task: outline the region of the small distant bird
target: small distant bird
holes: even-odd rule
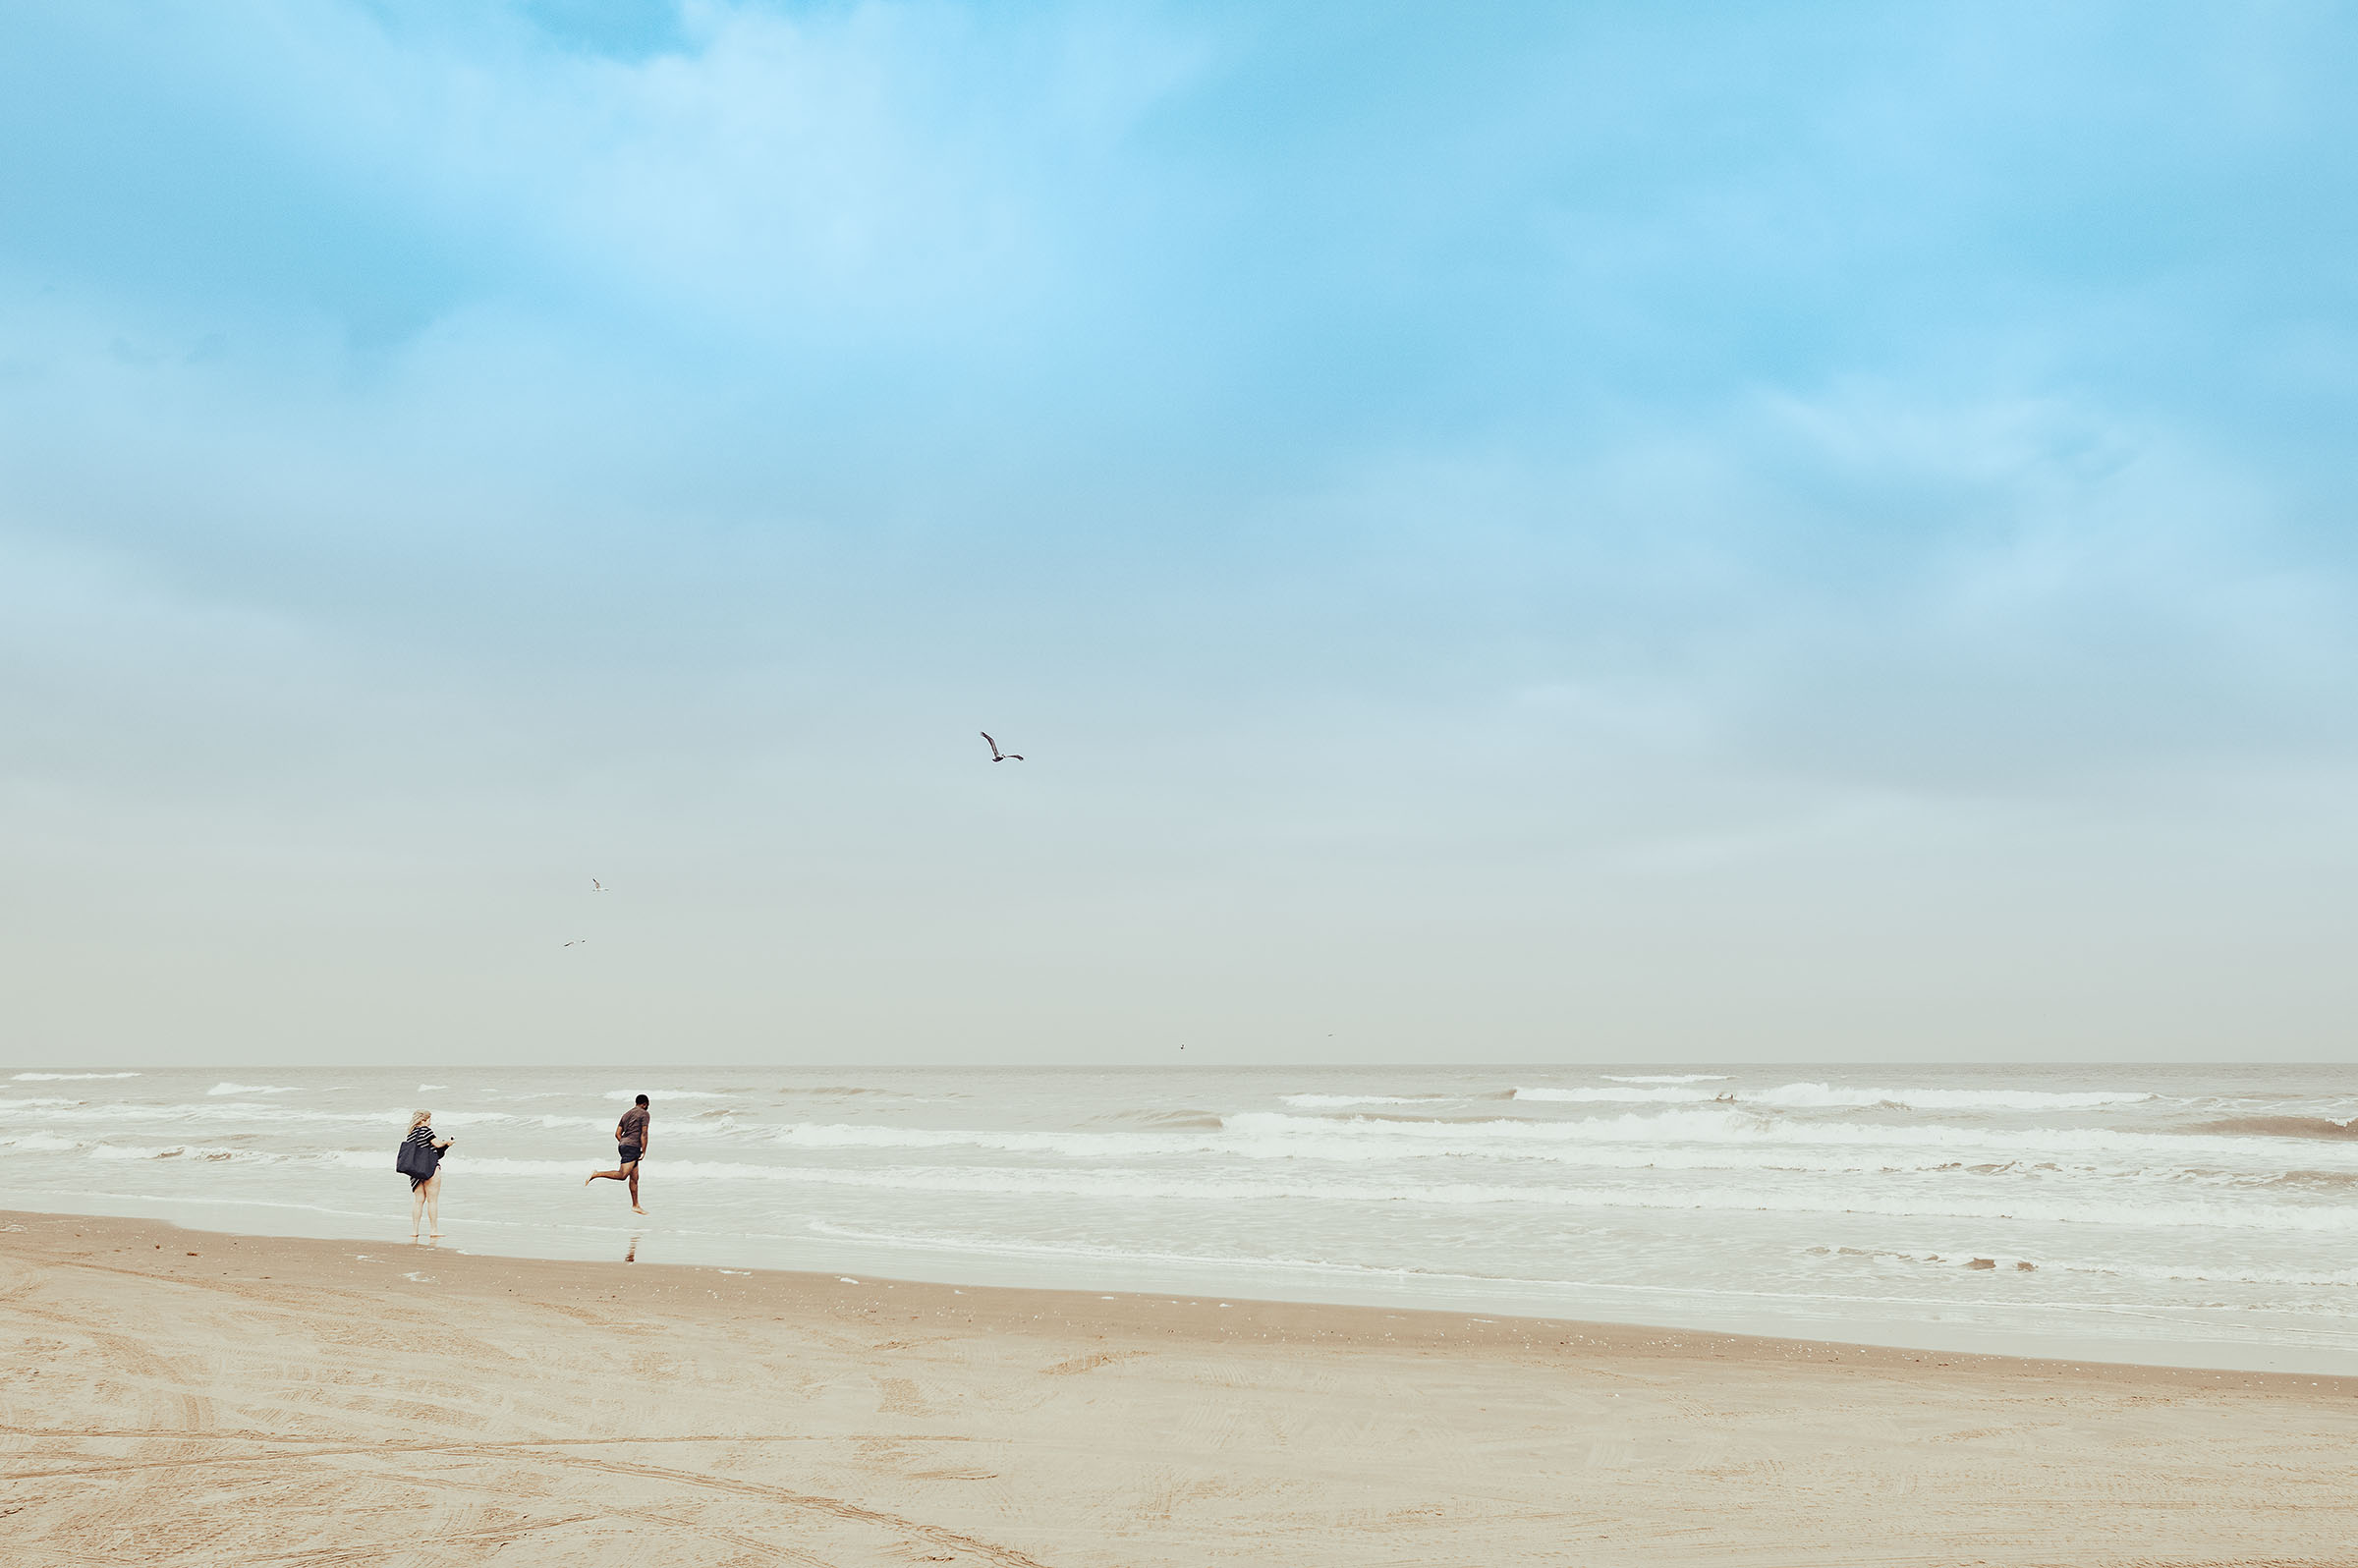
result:
[[[561,944],[565,947],[570,947],[576,945],[585,945],[588,939],[575,939]]]
[[[990,747],[992,752],[991,759],[994,763],[1008,759],[1022,760],[1025,758],[1019,754],[1002,754],[993,739],[985,732],[979,732]]]
[[[599,880],[593,877],[592,880],[592,888],[593,892],[601,892],[606,891]]]

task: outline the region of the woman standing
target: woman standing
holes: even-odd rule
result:
[[[418,1147],[426,1156],[430,1174],[410,1176],[413,1192],[412,1240],[418,1240],[421,1210],[424,1213],[430,1238],[439,1239],[438,1201],[442,1178],[439,1167],[441,1153],[449,1148],[452,1140],[437,1140],[430,1124],[430,1110],[417,1110],[413,1115],[405,1144]]]

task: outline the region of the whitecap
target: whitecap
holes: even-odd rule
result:
[[[49,1082],[118,1080],[133,1078],[142,1075],[135,1071],[91,1072],[84,1073],[28,1071],[14,1074],[12,1082]]]
[[[1690,1074],[1618,1075],[1600,1075],[1609,1082],[1628,1084],[1683,1085],[1707,1082],[1727,1082],[1728,1075],[1696,1073]]]
[[[1438,1102],[1452,1097],[1443,1095],[1397,1095],[1298,1093],[1282,1096],[1283,1103],[1301,1108],[1332,1108],[1365,1105],[1401,1105]]]
[[[1565,1089],[1516,1089],[1511,1097],[1529,1101],[1589,1103],[1603,1102],[1656,1102],[1687,1103],[1709,1101],[1713,1095],[1699,1090],[1661,1087],[1603,1089],[1587,1088]]]
[[[2281,1170],[2280,1144],[2274,1140],[2123,1131],[2102,1128],[1993,1129],[1944,1124],[1802,1120],[1726,1105],[1699,1105],[1572,1120],[1507,1119],[1469,1123],[1294,1116],[1275,1112],[1246,1112],[1225,1119],[1232,1151],[1258,1157],[1308,1157],[1370,1161],[1420,1153],[1447,1157],[1642,1165],[1685,1157],[1705,1166],[1713,1161],[1754,1162],[1767,1154],[1808,1168],[1836,1150],[1873,1168],[2000,1155],[2021,1159],[2109,1155],[2133,1160],[2138,1168],[2182,1171],[2201,1161]],[[2303,1148],[2304,1160],[2340,1165],[2358,1149],[2324,1142]],[[974,1135],[933,1134],[928,1141],[953,1141]]]
[[[2015,1110],[2085,1109],[2150,1101],[2156,1096],[2144,1092],[2056,1092],[1982,1089],[1897,1088],[1838,1088],[1826,1084],[1802,1082],[1741,1095],[1743,1102],[1792,1108],[1861,1108],[1884,1105],[1931,1110]]]
[[[292,1086],[273,1086],[246,1085],[226,1081],[218,1084],[206,1092],[208,1095],[216,1096],[259,1094],[274,1094],[298,1092]]]

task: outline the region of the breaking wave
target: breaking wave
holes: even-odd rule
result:
[[[1786,1108],[2040,1111],[2065,1109],[2087,1109],[2143,1102],[2155,1097],[2148,1093],[2105,1092],[2064,1092],[2035,1091],[1852,1088],[1838,1088],[1821,1083],[1796,1083],[1761,1091],[1707,1091],[1675,1086],[1712,1080],[1710,1075],[1665,1075],[1647,1079],[1625,1078],[1615,1082],[1656,1087],[1599,1088],[1516,1088],[1512,1096],[1520,1100],[1578,1103],[1642,1102],[1686,1103],[1712,1101],[1728,1092],[1741,1104]]]
[[[1579,1316],[1589,1289],[1789,1303],[1732,1327],[1775,1333],[1838,1320],[1847,1302],[1909,1302],[1894,1316],[1974,1332],[2018,1326],[2041,1312],[2102,1311],[2109,1335],[2339,1345],[2358,1360],[2358,1076],[2347,1070],[2160,1067],[2119,1070],[1653,1072],[1496,1067],[893,1074],[819,1067],[781,1091],[772,1071],[655,1068],[656,1147],[646,1167],[664,1220],[661,1260],[808,1267],[811,1246],[843,1248],[848,1272],[889,1274],[923,1250],[1009,1260],[991,1277],[1119,1289],[1119,1269],[1151,1258],[1318,1278],[1381,1280],[1379,1299],[1407,1304],[1432,1280],[1462,1281],[1461,1302],[1483,1302],[1490,1281],[1522,1281],[1521,1310]],[[463,1244],[565,1252],[634,1224],[615,1195],[580,1179],[612,1163],[612,1117],[637,1091],[599,1091],[622,1074],[427,1066],[463,1086],[421,1087],[414,1067],[295,1071],[274,1085],[181,1074],[12,1073],[0,1105],[0,1157],[21,1206],[178,1215],[180,1204],[308,1206],[306,1223],[359,1237],[399,1228],[409,1198],[390,1163],[410,1104],[436,1105],[436,1128],[456,1139],[444,1210]]]
[[[1443,1095],[1401,1095],[1295,1093],[1282,1096],[1282,1103],[1302,1108],[1337,1108],[1368,1105],[1401,1105],[1444,1102],[1455,1097]]]
[[[1689,1074],[1600,1075],[1609,1082],[1628,1084],[1655,1085],[1687,1085],[1706,1082],[1727,1082],[1728,1075],[1702,1073]]]
[[[1633,1088],[1608,1089],[1587,1088],[1558,1089],[1548,1088],[1516,1088],[1512,1098],[1537,1102],[1586,1103],[1687,1103],[1712,1101],[1713,1094],[1698,1090],[1662,1087]]]
[[[1796,1083],[1766,1091],[1739,1094],[1740,1102],[1790,1108],[1858,1108],[1886,1105],[1917,1110],[1996,1110],[2033,1111],[2093,1108],[2140,1103],[2154,1099],[2153,1093],[2130,1092],[2054,1092],[1976,1089],[1960,1090],[1937,1089],[1838,1088],[1822,1083]]]
[[[2253,1116],[2228,1118],[2193,1124],[2186,1131],[2194,1135],[2303,1139],[2330,1141],[2358,1141],[2358,1117],[2342,1120],[2318,1117],[2277,1116]]]

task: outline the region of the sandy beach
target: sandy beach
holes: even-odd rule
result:
[[[2343,1564],[2358,1560],[2358,1380],[2021,1361],[1443,1314],[976,1288],[666,1266],[529,1260],[372,1244],[229,1236],[140,1221],[24,1214],[0,1224],[0,1348],[11,1371],[0,1421],[7,1453],[0,1516],[18,1560],[82,1563],[727,1563],[1042,1565],[1664,1563]]]

